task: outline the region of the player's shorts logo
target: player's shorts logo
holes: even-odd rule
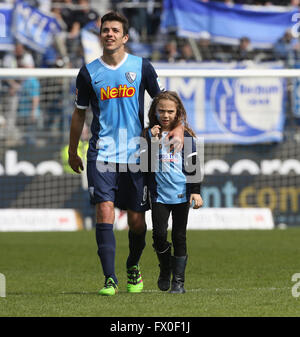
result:
[[[148,190],[146,184],[143,189],[143,196],[141,204],[141,206],[144,206],[146,204],[147,200],[147,194]]]
[[[94,187],[92,186],[90,187],[89,188],[89,193],[91,198],[95,197],[94,196]]]
[[[135,74],[137,73],[131,72],[126,72],[125,76],[129,83],[133,83],[135,80],[137,75]]]

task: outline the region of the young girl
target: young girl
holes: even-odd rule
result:
[[[195,174],[195,170],[188,173],[184,161],[191,163],[194,168],[197,164],[200,169],[194,138],[195,134],[188,125],[186,112],[182,102],[178,95],[174,92],[170,91],[165,91],[158,94],[153,100],[149,112],[149,127],[144,130],[144,135],[148,143],[148,153],[149,163],[151,162],[151,171],[148,175],[148,186],[150,194],[152,215],[153,231],[153,246],[155,250],[159,261],[160,273],[158,280],[158,286],[160,290],[166,291],[170,288],[171,274],[172,273],[171,293],[184,293],[185,268],[187,263],[186,232],[187,222],[190,205],[194,204],[193,208],[197,209],[202,206],[203,201],[200,195],[200,177],[197,182],[189,183],[188,175]],[[165,138],[170,131],[181,123],[184,127],[185,144],[181,152],[173,153],[165,144]],[[167,240],[168,220],[171,212],[172,214],[172,241],[175,255],[171,256],[171,244]],[[187,146],[187,143],[192,144],[192,146]],[[191,142],[186,142],[188,138]]]

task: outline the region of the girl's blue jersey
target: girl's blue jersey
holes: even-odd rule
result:
[[[146,89],[152,98],[161,91],[157,74],[150,62],[145,59],[126,53],[122,62],[116,67],[112,67],[106,64],[99,58],[81,68],[77,77],[76,84],[76,106],[80,109],[87,109],[90,104],[93,114],[93,118],[91,128],[92,136],[89,143],[89,148],[87,158],[89,160],[97,160],[115,163],[137,163],[139,147],[139,140],[144,124],[144,93]]]
[[[192,136],[185,132],[185,146],[181,152],[174,153],[169,151],[169,148],[164,145],[165,144],[164,140],[168,132],[163,132],[160,142],[159,150],[153,152],[149,147],[151,142],[149,141],[152,137],[150,128],[148,130],[148,135],[146,135],[148,142],[149,154],[149,161],[155,161],[155,165],[152,164],[152,172],[149,173],[148,178],[148,186],[151,198],[151,202],[157,202],[165,204],[174,204],[183,203],[189,201],[190,195],[192,193],[200,193],[200,183],[188,183],[188,177],[189,173],[187,172],[186,167],[189,158],[196,163],[197,154],[195,141]],[[193,155],[195,160],[192,159]],[[187,141],[188,138],[190,142]]]

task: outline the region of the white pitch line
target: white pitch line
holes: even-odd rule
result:
[[[291,287],[262,287],[258,288],[256,287],[254,288],[213,288],[202,288],[190,289],[186,289],[185,288],[186,292],[190,292],[213,291],[217,292],[228,291],[249,291],[266,290],[270,291],[277,290],[287,290],[287,289],[291,290]],[[143,290],[143,292],[161,292],[160,290],[156,290],[152,289],[154,290]]]
[[[291,290],[291,287],[255,287],[251,288],[204,288],[186,289],[186,293],[193,292],[213,292],[211,291],[220,292],[232,292],[237,291],[235,292],[244,291],[257,291],[261,290],[266,291],[289,290]],[[64,291],[60,293],[63,294],[67,294],[65,295],[72,294],[79,294],[77,295],[86,294],[97,294],[97,292],[90,292],[86,291],[78,292],[70,292]],[[141,292],[143,293],[166,293],[168,292],[164,292],[157,289],[146,289]],[[120,290],[119,288],[119,293],[127,293],[127,291],[125,290]]]

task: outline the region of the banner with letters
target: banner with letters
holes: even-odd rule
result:
[[[31,6],[24,1],[18,0],[15,4],[13,12],[13,21],[12,28],[13,34],[18,41],[36,51],[42,53],[44,53],[51,44],[53,40],[54,35],[61,31],[61,27],[55,17],[50,15],[50,13],[44,13],[36,8]]]
[[[220,207],[230,208],[232,207],[245,208],[250,207],[267,208],[271,209],[276,224],[284,223],[289,226],[294,226],[300,224],[300,189],[296,186],[299,186],[300,180],[300,176],[289,176],[284,183],[278,184],[276,176],[272,175],[268,176],[262,175],[257,176],[249,175],[236,175],[232,176],[216,175],[206,175],[201,189],[201,193],[205,207],[211,208]]]
[[[167,89],[176,91],[180,96],[186,109],[188,116],[188,121],[198,136],[204,138],[205,143],[216,143],[249,144],[271,142],[278,142],[282,141],[285,116],[285,106],[286,96],[285,92],[286,80],[278,78],[237,78],[233,79],[229,78],[186,78],[166,77],[160,79],[163,86]],[[197,64],[197,69],[220,68],[236,68],[241,66],[235,65],[215,63],[216,64]],[[275,66],[271,63],[267,67],[271,68]],[[159,75],[159,66],[157,63],[156,68]]]
[[[284,8],[273,6],[257,6],[233,4],[228,5],[224,3],[211,1],[205,2],[194,0],[164,0],[161,25],[162,30],[166,30],[170,29],[175,30],[179,36],[198,38],[201,32],[205,31],[211,34],[212,40],[222,43],[229,43],[236,44],[240,38],[246,36],[251,40],[253,46],[265,48],[271,47],[279,38],[281,38],[286,30],[295,26],[295,20],[297,17],[292,15],[299,13],[299,9],[295,7]]]
[[[292,79],[293,83],[292,100],[292,109],[294,117],[295,117],[298,119],[300,119],[300,82],[299,78],[294,78],[296,79]],[[296,65],[295,63],[295,68],[299,69],[300,68],[300,64],[298,62]]]
[[[0,50],[2,51],[6,51],[13,50],[14,48],[14,40],[11,29],[12,21],[13,6],[12,4],[8,4],[0,3]]]

